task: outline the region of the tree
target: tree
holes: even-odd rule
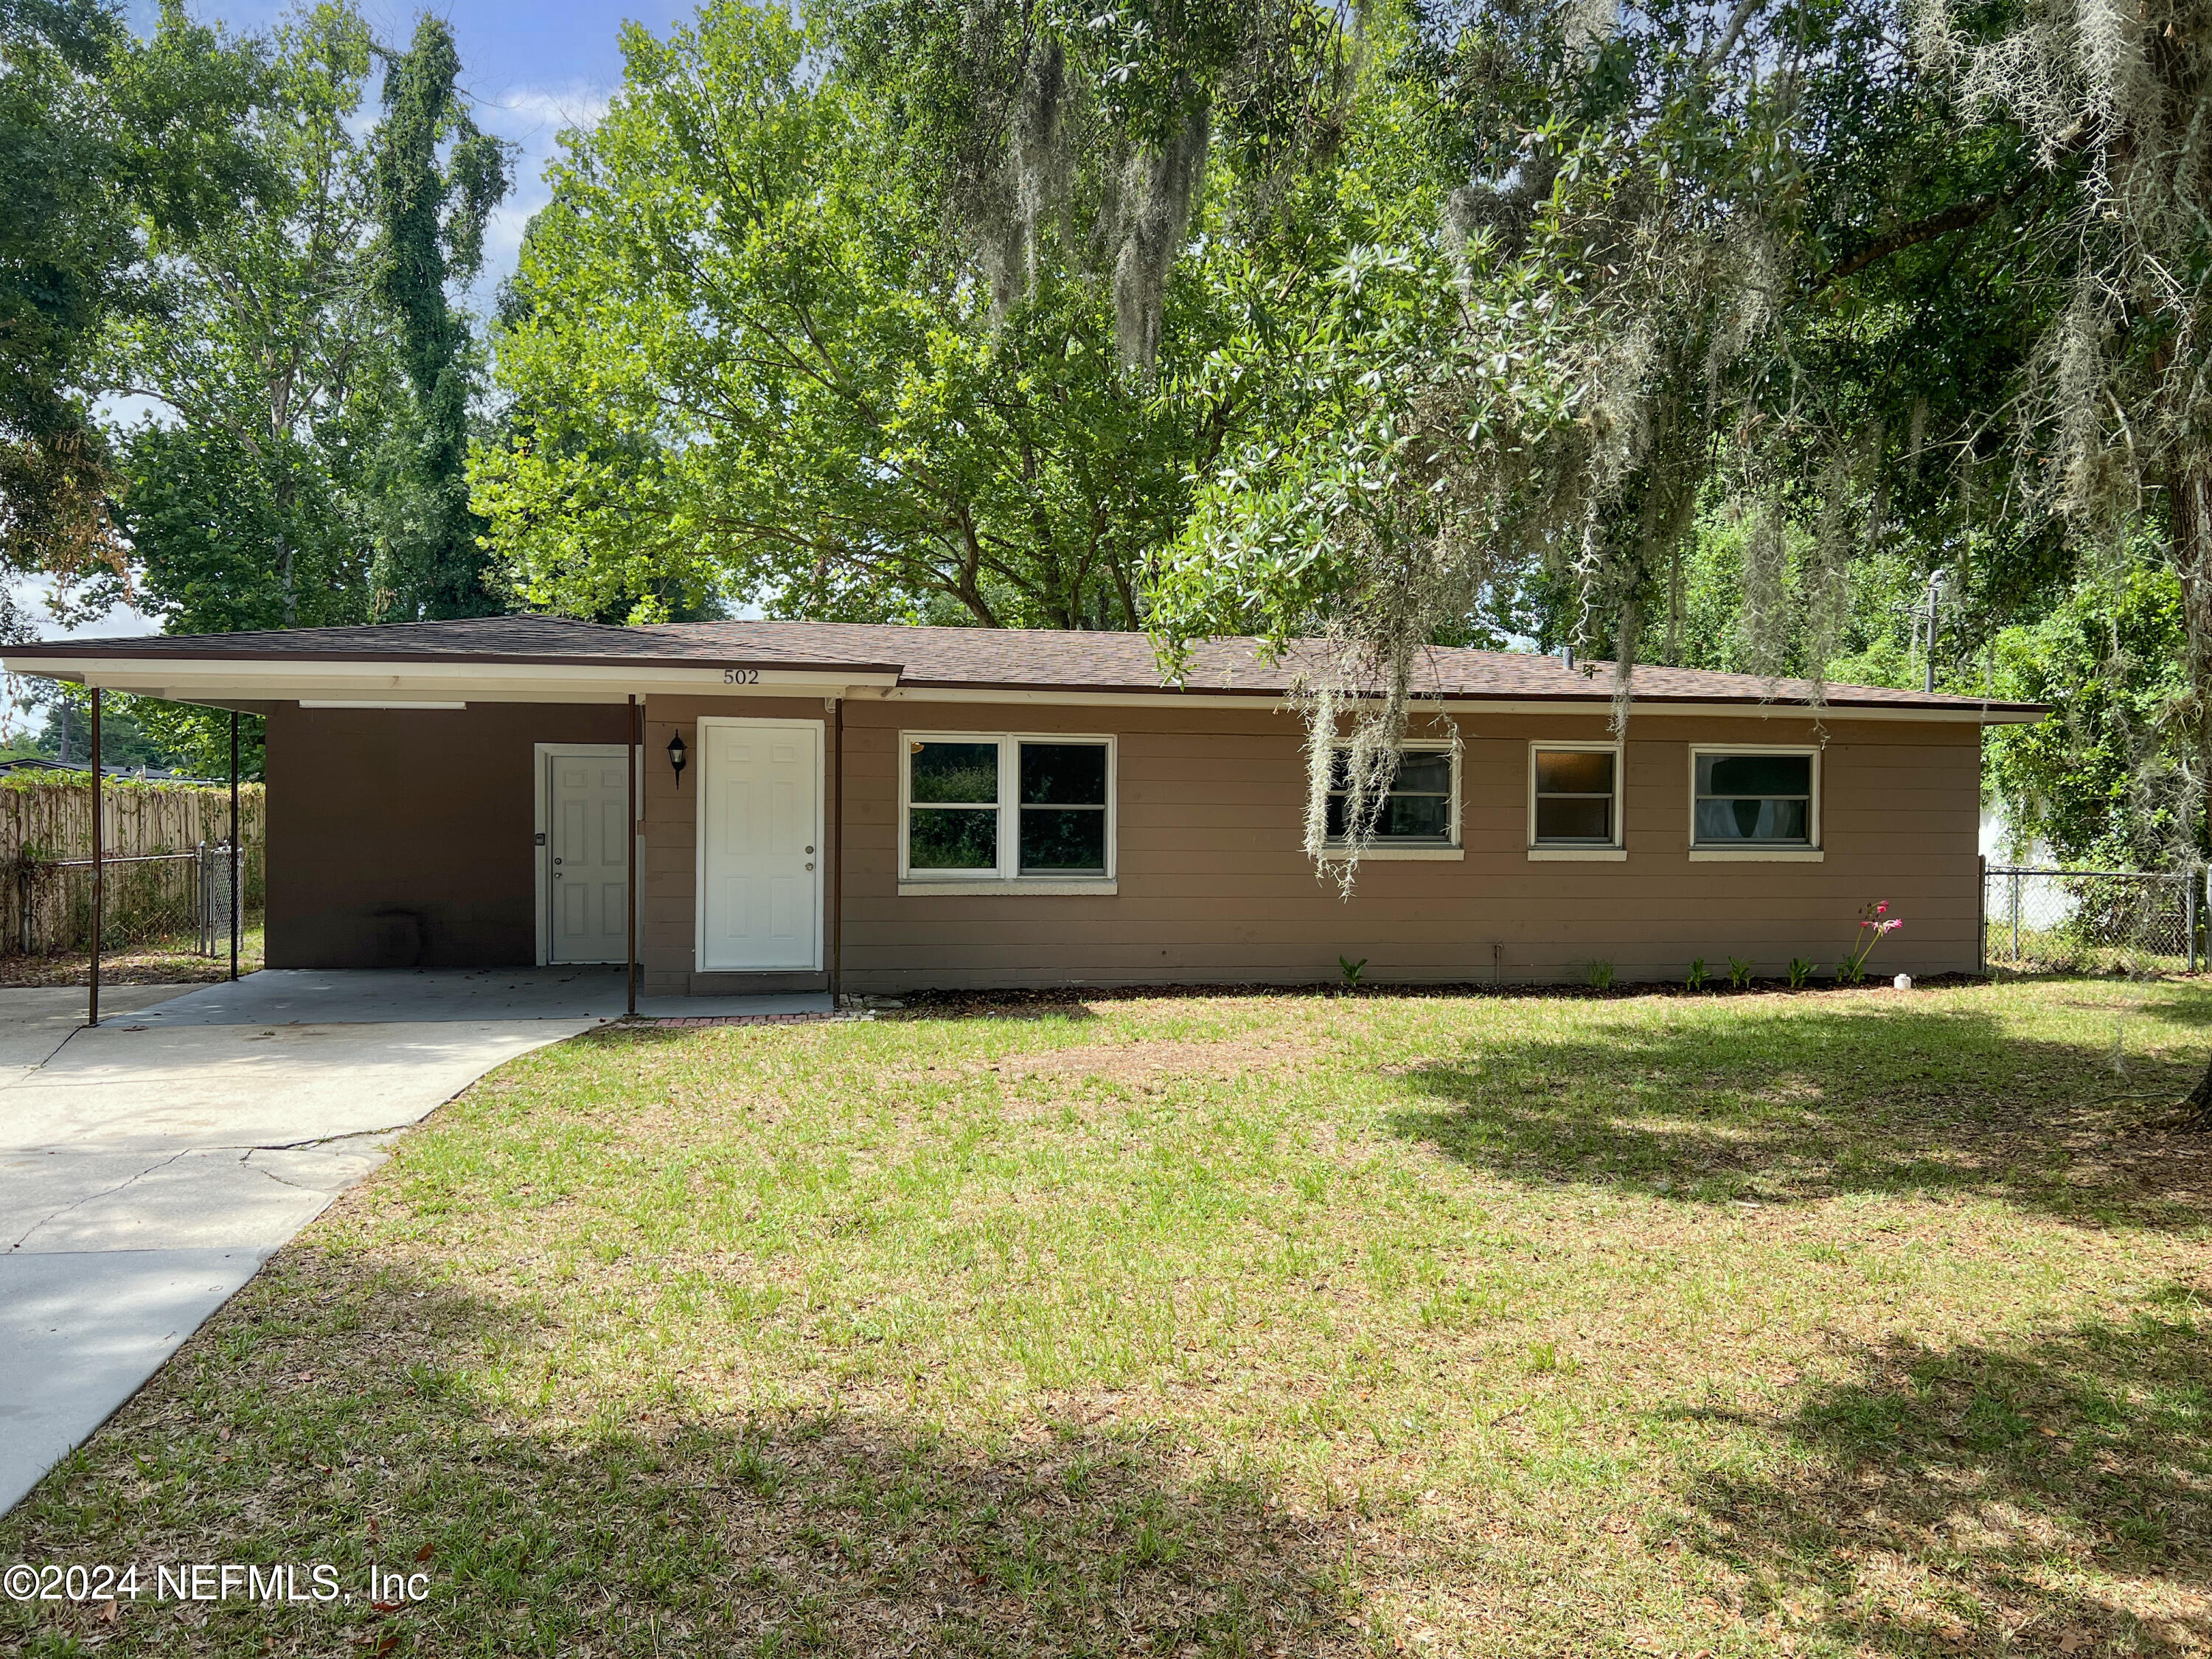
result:
[[[231,192],[245,168],[225,134],[246,89],[238,65],[203,31],[172,28],[163,50],[139,49],[104,0],[0,0],[0,174],[9,180],[9,210],[0,223],[0,551],[15,569],[40,569],[71,580],[121,568],[125,552],[109,508],[118,478],[89,404],[101,387],[91,365],[108,317],[145,302],[138,224],[191,225]],[[9,614],[0,624],[21,631],[27,623]]]
[[[777,12],[721,3],[665,41],[629,30],[625,89],[592,132],[567,135],[551,205],[532,222],[498,349],[498,378],[513,399],[511,436],[476,458],[477,499],[530,602],[581,615],[662,616],[660,592],[729,588],[787,614],[1073,628],[1141,628],[1158,553],[1180,532],[1195,474],[1253,432],[1271,389],[1202,372],[1240,333],[1277,330],[1310,282],[1316,254],[1289,202],[1267,226],[1237,229],[1193,189],[1163,261],[1157,315],[1132,301],[1130,254],[1106,205],[1025,219],[1014,242],[976,246],[962,234],[981,162],[950,162],[937,152],[924,88],[954,85],[911,69],[897,43],[914,11],[870,15],[890,33],[812,40]]]
[[[153,410],[121,435],[122,521],[130,538],[130,596],[172,630],[191,633],[368,622],[374,613],[368,579],[369,461],[404,403],[392,326],[374,296],[378,252],[365,147],[354,134],[373,60],[368,28],[348,5],[325,3],[278,27],[267,40],[210,40],[176,9],[165,13],[148,55],[180,54],[194,35],[203,55],[227,54],[251,93],[229,137],[246,175],[229,201],[186,222],[147,219],[143,231],[149,304],[112,322],[102,351],[105,383],[148,401]],[[228,768],[228,719],[217,711],[148,703],[143,720],[203,770]],[[119,574],[92,584],[96,603],[123,597],[125,579]]]
[[[231,48],[252,62],[258,88],[238,137],[253,161],[252,181],[220,216],[185,228],[152,228],[148,244],[161,306],[113,329],[108,345],[112,384],[155,405],[125,440],[126,508],[143,605],[185,633],[331,624],[369,620],[362,493],[369,456],[399,404],[393,329],[373,295],[377,267],[365,149],[351,131],[372,63],[368,28],[349,7],[327,3],[276,29],[265,52],[258,42]]]
[[[377,581],[380,614],[399,617],[462,617],[496,613],[502,603],[486,580],[487,561],[478,544],[486,526],[470,507],[466,475],[471,404],[479,363],[471,330],[447,293],[447,284],[470,281],[481,269],[485,222],[510,187],[508,147],[476,127],[459,88],[459,57],[448,24],[427,14],[420,19],[409,52],[390,60],[383,90],[384,118],[372,137],[374,209],[383,240],[375,295],[397,323],[400,356],[412,394],[410,415],[380,461]]]

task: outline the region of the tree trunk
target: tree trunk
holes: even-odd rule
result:
[[[2181,1114],[2172,1127],[2179,1132],[2212,1133],[2212,1062],[2209,1062],[2206,1071],[2182,1103]]]
[[[2198,778],[2207,777],[2206,765],[2212,763],[2212,474],[2202,466],[2179,466],[2169,477],[2170,553],[2181,590],[2185,647],[2191,693],[2189,717],[2191,736],[2199,757]],[[2176,1127],[2184,1131],[2212,1133],[2212,1060],[2184,1103],[2184,1114]],[[2202,857],[2205,803],[2200,795],[2185,805],[2190,852]]]

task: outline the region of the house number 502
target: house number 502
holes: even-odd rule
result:
[[[734,684],[758,684],[760,670],[745,668],[726,668],[724,672],[724,683]]]

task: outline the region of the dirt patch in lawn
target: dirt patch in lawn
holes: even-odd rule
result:
[[[1203,1041],[1160,1040],[1119,1044],[1085,1044],[974,1063],[961,1069],[975,1074],[994,1073],[1008,1082],[1033,1078],[1063,1081],[1100,1080],[1109,1084],[1141,1085],[1166,1079],[1202,1077],[1229,1079],[1277,1071],[1307,1060],[1319,1046],[1308,1034],[1295,1031]]]

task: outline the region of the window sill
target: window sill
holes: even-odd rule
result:
[[[896,885],[899,896],[1113,896],[1118,894],[1118,881],[1113,878],[1059,880],[1042,878],[984,879],[950,879],[902,878]]]
[[[1457,846],[1390,846],[1371,843],[1360,855],[1361,861],[1462,861],[1464,858],[1464,848]],[[1327,848],[1322,854],[1323,861],[1343,861],[1349,856],[1342,848]]]
[[[1688,860],[1693,862],[1775,862],[1817,863],[1824,861],[1824,849],[1799,848],[1692,848],[1688,850]]]
[[[1527,850],[1528,861],[1587,862],[1618,862],[1626,860],[1627,854],[1624,848],[1532,848]]]

